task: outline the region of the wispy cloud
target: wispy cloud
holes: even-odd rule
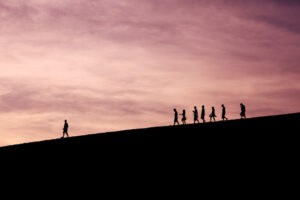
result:
[[[30,0],[26,1],[13,0],[0,2],[0,70],[0,124],[2,135],[0,139],[0,145],[47,138],[58,137],[62,121],[66,118],[70,120],[72,134],[76,134],[159,125],[167,125],[172,123],[172,107],[180,109],[186,108],[191,116],[190,110],[195,105],[217,106],[225,102],[230,119],[238,117],[240,101],[245,102],[249,116],[284,113],[298,111],[300,107],[297,98],[299,91],[299,62],[300,26],[298,21],[300,6],[298,1],[256,0],[246,2],[234,0],[223,1],[175,0],[127,0],[122,1],[112,0],[89,1],[77,0]]]

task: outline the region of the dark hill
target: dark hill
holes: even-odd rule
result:
[[[57,182],[70,183],[72,179],[74,184],[92,184],[97,187],[99,183],[107,184],[118,193],[120,187],[129,192],[136,193],[142,188],[148,190],[143,196],[159,191],[163,191],[176,196],[181,190],[185,198],[187,194],[203,196],[242,197],[267,197],[271,196],[282,197],[292,196],[291,190],[296,190],[297,184],[293,183],[297,181],[299,149],[298,125],[300,121],[300,113],[284,115],[274,116],[193,125],[158,127],[72,137],[68,139],[59,139],[9,146],[0,148],[1,167],[8,165],[18,168],[12,172],[1,170],[5,173],[9,174],[27,175],[26,182],[37,176],[45,182],[51,179],[55,186]],[[189,192],[184,192],[184,188]]]
[[[267,157],[277,154],[279,156],[290,151],[294,151],[296,147],[293,143],[298,143],[298,125],[300,121],[300,113],[253,118],[242,120],[231,120],[223,122],[174,126],[157,127],[122,131],[73,137],[66,139],[58,139],[1,147],[0,153],[50,153],[53,155],[59,155],[67,152],[78,155],[82,154],[89,155],[93,154],[97,155],[118,154],[154,154],[160,151],[159,155],[167,153],[178,156],[184,154],[188,156],[193,156],[202,154],[207,155],[215,154],[216,156],[225,153],[243,156],[248,155],[253,155],[260,152],[259,158],[263,154]]]

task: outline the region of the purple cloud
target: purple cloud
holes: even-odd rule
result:
[[[298,1],[279,1],[275,0],[259,1],[216,0],[212,1],[186,0],[145,1],[141,0],[120,1],[102,0],[98,1],[68,0],[51,1],[31,0],[26,1],[13,0],[0,2],[0,58],[1,62],[0,89],[0,126],[5,134],[0,139],[0,145],[47,138],[52,138],[61,128],[61,121],[68,118],[75,134],[159,125],[168,125],[172,119],[172,110],[175,106],[179,110],[186,108],[189,116],[194,105],[216,106],[218,112],[218,105],[227,104],[229,118],[237,118],[239,113],[239,102],[245,102],[250,117],[255,116],[292,112],[300,110],[298,101],[299,85],[299,49],[300,39],[298,22],[300,5]],[[48,131],[47,135],[40,134]]]

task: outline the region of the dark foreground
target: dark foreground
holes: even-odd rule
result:
[[[188,195],[203,197],[208,196],[215,199],[224,198],[237,199],[252,198],[250,199],[275,197],[284,199],[295,196],[294,192],[299,190],[297,186],[299,166],[299,131],[300,113],[286,115],[265,117],[195,125],[160,127],[90,135],[10,146],[0,148],[1,168],[5,165],[13,166],[16,170],[2,170],[2,172],[10,175],[15,174],[20,177],[27,176],[24,180],[32,180],[34,176],[42,179],[36,183],[44,183],[50,180],[56,184],[61,183],[63,187],[68,183],[82,186],[87,184],[97,186],[102,183],[115,191],[111,194],[120,193],[121,189],[125,192],[138,195],[139,191],[147,191],[142,193],[143,196],[153,195],[157,198],[158,192],[160,197],[162,192],[180,199],[187,199]]]
[[[202,160],[205,156],[214,159],[229,159],[254,158],[261,159],[262,162],[275,157],[288,158],[294,154],[298,148],[300,113],[267,117],[254,118],[243,120],[231,120],[224,122],[220,122],[191,125],[158,127],[143,129],[130,130],[115,132],[89,135],[30,143],[10,146],[0,148],[0,154],[4,155],[10,153],[31,155],[37,153],[49,154],[54,156],[65,155],[73,155],[86,157],[90,155],[103,156],[124,156],[129,155],[144,156],[148,155],[168,158],[171,157],[178,157],[198,159]]]

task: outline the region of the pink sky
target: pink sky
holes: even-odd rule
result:
[[[60,137],[64,120],[68,118],[71,136],[92,133],[153,126],[170,125],[173,120],[173,107],[187,110],[188,122],[192,122],[192,110],[194,105],[205,105],[208,114],[211,106],[216,106],[216,115],[220,117],[221,103],[226,105],[229,119],[239,118],[239,102],[246,104],[248,117],[296,112],[300,112],[300,21],[300,2],[295,0],[253,0],[249,1],[227,0],[121,0],[25,0],[0,1],[0,135],[0,146]]]

